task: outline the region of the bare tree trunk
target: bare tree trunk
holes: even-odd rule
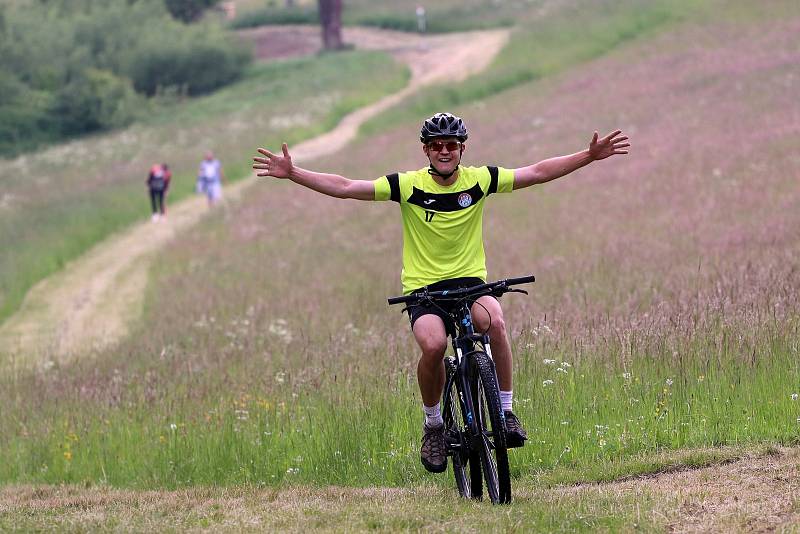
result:
[[[322,34],[323,46],[325,50],[338,50],[343,48],[343,44],[341,34],[341,20],[342,0],[318,0],[319,12],[322,30]]]

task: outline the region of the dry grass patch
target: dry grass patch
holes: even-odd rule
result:
[[[488,504],[461,500],[450,487],[425,485],[411,489],[378,487],[358,488],[329,487],[237,488],[194,488],[171,491],[146,491],[120,490],[107,487],[55,486],[10,486],[0,489],[0,529],[119,530],[173,530],[388,531],[524,531],[529,530],[562,531],[648,531],[693,532],[796,531],[800,523],[798,503],[798,472],[800,449],[773,449],[766,454],[755,451],[734,462],[726,461],[704,468],[661,474],[605,484],[586,484],[548,488],[522,481],[517,484],[514,504],[506,507],[493,507]]]
[[[779,448],[767,450],[765,454],[751,453],[736,461],[726,461],[700,469],[683,469],[606,484],[584,484],[556,490],[565,494],[590,498],[594,494],[620,497],[624,495],[650,495],[655,505],[648,513],[655,519],[662,519],[670,532],[751,532],[798,531],[800,527],[800,511],[798,475],[800,471],[800,449]]]

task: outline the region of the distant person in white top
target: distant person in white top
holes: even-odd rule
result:
[[[224,179],[224,174],[219,160],[215,158],[212,151],[208,151],[200,164],[198,173],[197,184],[198,193],[204,193],[207,197],[209,208],[222,198],[222,183]]]

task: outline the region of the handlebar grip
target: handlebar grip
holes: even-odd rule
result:
[[[508,285],[514,285],[535,282],[535,276],[531,275],[523,277],[515,278],[510,278],[506,280]]]
[[[392,297],[387,299],[389,305],[399,304],[411,301],[419,298],[418,296],[410,295],[406,295],[404,296]]]

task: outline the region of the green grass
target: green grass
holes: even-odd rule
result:
[[[540,6],[541,2],[534,2],[518,0],[509,0],[499,3],[477,0],[458,1],[450,0],[440,1],[426,5],[426,32],[431,33],[440,33],[466,31],[514,25],[517,18]],[[344,4],[342,15],[343,24],[352,25],[371,26],[401,31],[418,32],[416,9],[420,2],[405,0],[391,2],[385,1],[353,0]],[[272,6],[244,9],[231,24],[233,28],[247,28],[265,25],[298,24],[320,24],[316,3],[307,3],[290,8],[279,6]]]
[[[222,160],[228,179],[236,180],[250,174],[250,157],[257,146],[287,140],[294,143],[332,128],[345,114],[403,86],[408,77],[406,70],[381,53],[354,52],[253,67],[244,81],[206,98],[164,105],[159,114],[125,131],[106,136],[78,140],[31,155],[0,162],[0,179],[3,183],[5,208],[0,211],[0,248],[15,253],[0,256],[0,322],[16,310],[30,287],[108,235],[144,218],[150,209],[143,181],[152,162],[169,162],[174,174],[170,203],[191,194],[197,165],[206,149],[213,149]],[[385,75],[376,78],[372,73],[379,68]]]
[[[2,422],[10,434],[2,439],[6,461],[0,468],[0,482],[101,483],[116,487],[173,488],[197,485],[260,485],[293,484],[409,487],[430,479],[418,463],[419,416],[415,383],[407,377],[391,377],[393,369],[384,367],[372,379],[357,371],[344,375],[333,365],[337,379],[315,384],[296,385],[301,369],[264,373],[256,379],[247,379],[254,369],[227,363],[224,378],[179,376],[164,383],[172,365],[152,362],[143,375],[130,369],[110,375],[112,381],[124,375],[125,389],[116,394],[96,385],[103,400],[89,401],[81,394],[59,392],[57,401],[39,401],[32,416],[25,414],[25,403],[7,405],[15,416]],[[684,357],[691,365],[680,365],[667,354],[652,354],[620,366],[588,361],[566,365],[576,354],[518,347],[517,386],[516,412],[527,425],[532,442],[512,454],[512,473],[517,480],[563,468],[572,475],[549,476],[551,483],[579,480],[602,481],[666,470],[670,464],[652,457],[660,451],[764,443],[795,445],[800,441],[800,401],[792,399],[800,379],[797,355],[790,347],[776,347],[774,353],[760,355],[755,363],[722,359],[708,366],[699,365],[705,349],[698,347]],[[544,363],[542,356],[556,357],[556,363]],[[449,477],[439,477],[437,482],[450,486]],[[230,383],[238,384],[235,393],[227,391]],[[161,377],[149,385],[147,375]]]

